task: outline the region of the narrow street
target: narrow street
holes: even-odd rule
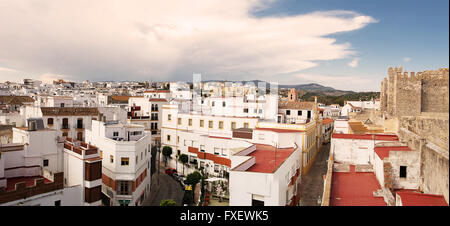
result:
[[[303,177],[302,186],[303,188],[301,192],[300,199],[300,206],[320,206],[321,197],[323,192],[323,175],[325,175],[327,171],[327,160],[329,156],[330,145],[329,143],[323,146],[319,152],[313,165],[308,174]]]
[[[173,178],[165,173],[165,168],[163,163],[159,170],[159,184],[158,181],[158,170],[152,176],[151,186],[151,190],[150,194],[147,199],[143,201],[143,206],[160,206],[160,202],[165,199],[171,199],[176,202],[178,206],[180,206],[183,198],[184,192],[179,182],[178,182]]]

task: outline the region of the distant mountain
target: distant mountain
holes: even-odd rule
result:
[[[296,90],[300,90],[305,91],[310,93],[314,93],[331,96],[338,96],[348,94],[357,93],[353,91],[349,91],[337,90],[331,87],[322,86],[322,85],[315,83],[310,83],[310,84],[290,85],[279,85],[279,88],[287,88],[285,89],[295,88]]]
[[[299,91],[303,91],[309,93],[314,93],[318,95],[339,96],[347,94],[352,94],[357,92],[351,91],[349,91],[337,90],[331,87],[322,86],[322,85],[315,83],[310,83],[308,84],[286,85],[278,85],[279,88],[288,89],[294,88]],[[240,82],[244,84],[248,82],[252,82],[256,84],[260,82],[264,82],[266,81],[258,80],[252,80],[248,81],[229,81],[232,82]],[[226,82],[223,80],[209,80],[207,81],[203,81],[206,82]],[[267,84],[267,88],[269,88],[270,84],[266,82]]]

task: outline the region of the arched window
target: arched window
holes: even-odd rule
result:
[[[48,118],[47,121],[48,126],[49,125],[53,125],[53,118]]]

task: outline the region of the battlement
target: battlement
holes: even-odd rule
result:
[[[438,70],[428,70],[421,72],[411,72],[403,71],[402,67],[394,67],[396,68],[389,67],[388,72],[388,73],[390,79],[399,80],[419,81],[420,80],[449,80],[449,69],[447,68],[441,68]]]

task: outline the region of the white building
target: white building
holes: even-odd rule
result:
[[[91,121],[97,119],[99,115],[99,112],[97,108],[69,107],[39,107],[25,106],[21,111],[22,116],[26,119],[30,118],[39,117],[43,119],[44,125],[45,128],[49,128],[62,131],[62,136],[83,141],[85,138],[85,129],[89,129],[91,126]]]
[[[256,206],[260,205],[269,206],[295,206],[299,204],[299,188],[302,176],[307,167],[307,162],[305,158],[311,158],[307,151],[311,147],[304,143],[308,141],[308,133],[305,126],[296,125],[296,128],[284,126],[272,129],[270,124],[264,124],[260,123],[253,131],[251,140],[253,146],[236,153],[232,156],[232,168],[230,171],[230,206]],[[236,134],[233,139],[244,136],[248,138],[246,134]]]
[[[102,121],[92,120],[92,129],[86,130],[86,142],[95,145],[100,149],[100,153],[102,157],[102,194],[108,199],[110,205],[129,205],[134,206],[141,205],[143,200],[149,195],[150,189],[150,181],[151,135],[145,131],[143,126],[130,124],[124,124],[118,121],[106,121],[102,116]]]
[[[95,185],[101,183],[99,176],[95,179],[94,175],[101,175],[101,165],[95,169],[88,167],[91,162],[99,161],[97,150],[89,149],[89,155],[85,155],[85,150],[80,150],[79,156],[69,156],[66,149],[63,150],[64,141],[60,137],[60,132],[52,129],[44,129],[39,119],[29,119],[29,128],[13,128],[13,143],[5,145],[0,145],[0,205],[42,205],[46,206],[73,205],[100,205],[100,190],[93,189]],[[88,158],[80,160],[80,156]],[[71,167],[67,167],[69,162]]]

